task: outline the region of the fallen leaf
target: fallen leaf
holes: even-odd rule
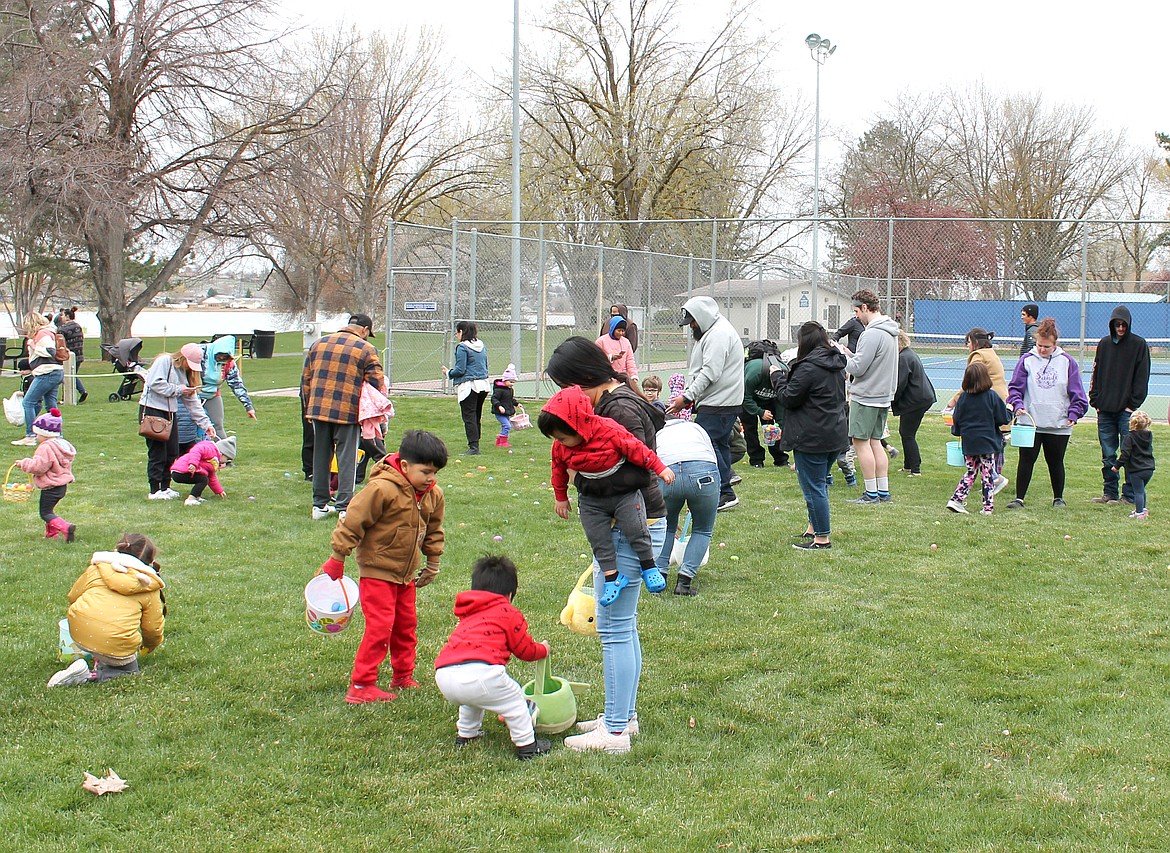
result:
[[[104,794],[124,791],[128,787],[129,783],[119,777],[111,768],[105,778],[96,777],[89,773],[84,771],[83,789],[100,796]]]

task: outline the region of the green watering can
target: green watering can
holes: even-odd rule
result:
[[[563,732],[573,726],[577,719],[576,694],[587,688],[588,684],[568,681],[552,675],[550,661],[548,656],[536,662],[536,678],[523,686],[523,694],[535,703],[537,710],[534,716],[534,726],[537,733],[552,734]]]

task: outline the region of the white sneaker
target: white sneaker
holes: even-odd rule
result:
[[[168,488],[163,491],[167,495],[167,499],[172,499],[177,498],[181,496],[179,492],[171,488]]]
[[[338,516],[339,520],[344,520],[346,517],[346,510],[342,510],[338,512]]]
[[[994,496],[1004,489],[1009,483],[1009,479],[1000,474],[993,487],[992,495]]]
[[[200,498],[191,495],[186,498],[183,505],[188,507],[201,505],[202,501]]]
[[[26,436],[20,439],[11,441],[12,446],[23,446],[27,447],[32,446],[36,446],[37,441],[35,436]]]
[[[324,508],[313,507],[311,511],[311,519],[315,521],[323,519],[337,512],[336,507],[329,505]]]
[[[949,510],[956,513],[965,514],[970,514],[963,504],[956,500],[952,499],[947,502],[946,507]]]
[[[586,733],[591,732],[604,727],[604,712],[594,719],[578,722],[576,727],[579,732]],[[630,737],[637,736],[640,730],[636,712],[630,719],[627,725],[626,732]]]
[[[611,754],[624,754],[630,752],[631,748],[630,735],[628,731],[617,735],[612,734],[602,726],[587,733],[566,737],[563,742],[565,747],[577,751],[601,751]]]
[[[148,500],[169,500],[169,498],[164,491],[159,491],[155,492],[148,495]]]
[[[90,680],[91,674],[88,664],[85,659],[79,658],[68,667],[54,674],[47,682],[47,687],[72,686],[83,684]]]

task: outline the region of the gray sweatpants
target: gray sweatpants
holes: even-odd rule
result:
[[[628,541],[643,567],[654,564],[656,558],[648,529],[642,494],[640,490],[618,495],[604,496],[578,494],[578,510],[580,519],[596,560],[603,573],[617,572],[616,554],[612,537],[612,529],[615,524]]]

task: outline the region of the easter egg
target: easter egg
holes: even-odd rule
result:
[[[492,537],[494,541],[502,541],[503,537],[499,535],[496,535]]]
[[[345,609],[343,603],[338,601],[334,601],[331,605],[331,612],[341,612]]]

